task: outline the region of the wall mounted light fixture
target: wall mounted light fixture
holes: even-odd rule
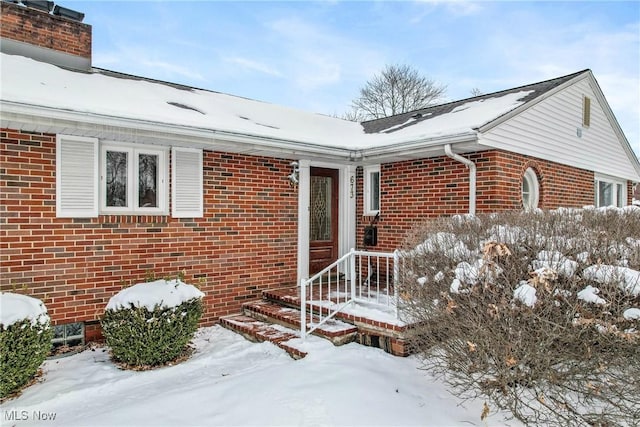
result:
[[[287,176],[288,179],[291,186],[294,187],[298,185],[299,181],[299,167],[298,162],[294,161],[290,164],[292,168],[292,173]]]

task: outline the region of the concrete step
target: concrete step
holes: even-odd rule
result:
[[[289,328],[299,330],[301,322],[300,317],[300,310],[293,308],[284,306],[276,302],[265,300],[243,304],[244,314],[253,318],[267,322],[275,323]],[[334,319],[330,319],[314,331],[314,335],[330,340],[335,345],[342,345],[353,341],[356,339],[358,328],[351,324]]]
[[[267,341],[272,343],[284,350],[294,359],[301,359],[308,354],[288,344],[287,341],[295,338],[299,338],[299,333],[291,329],[288,331],[283,327],[242,314],[236,314],[220,318],[220,324],[224,327],[242,335],[247,339],[254,342],[262,342]]]

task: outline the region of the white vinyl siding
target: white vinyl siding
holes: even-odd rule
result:
[[[202,150],[182,148],[172,148],[172,216],[180,218],[198,218],[203,216],[203,159]]]
[[[98,196],[99,152],[97,139],[62,135],[58,135],[56,142],[56,217],[68,217],[85,218],[98,216]]]
[[[552,95],[484,133],[481,138],[481,143],[488,146],[519,153],[595,172],[619,177],[623,179],[637,180],[637,173],[622,145],[627,143],[620,140],[600,103],[600,99],[593,90],[589,78],[584,78]],[[590,116],[588,129],[583,126],[584,97],[590,98]]]

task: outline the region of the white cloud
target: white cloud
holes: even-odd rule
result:
[[[272,21],[265,24],[274,36],[282,52],[280,59],[283,68],[288,70],[289,76],[298,88],[307,91],[338,84],[353,76],[368,77],[369,70],[373,68],[378,69],[384,62],[382,55],[364,41],[357,41],[332,28],[313,23],[298,17],[289,17]]]
[[[206,80],[196,67],[185,66],[179,64],[183,63],[187,65],[187,61],[172,61],[172,56],[160,51],[154,52],[150,49],[140,46],[130,45],[114,45],[115,50],[105,52],[103,51],[94,55],[93,64],[99,67],[106,67],[132,74],[174,82],[185,81],[197,81],[201,82]],[[168,56],[170,56],[166,59],[160,59]]]
[[[180,76],[187,79],[205,81],[204,77],[199,73],[190,69],[190,68],[174,64],[174,63],[142,58],[143,59],[139,59],[139,63],[147,68],[154,69],[157,74],[159,70],[161,75],[165,75],[171,78],[175,76]]]
[[[225,61],[234,64],[238,65],[242,68],[258,72],[276,77],[281,77],[282,73],[266,64],[253,60],[241,57],[234,56],[236,57],[230,57],[224,58]]]
[[[458,0],[416,0],[416,4],[420,7],[420,12],[411,17],[409,22],[412,24],[416,24],[420,23],[427,17],[435,12],[442,10],[453,16],[461,17],[473,15],[477,14],[483,10],[483,6],[477,1]]]

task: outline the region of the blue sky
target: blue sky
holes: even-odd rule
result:
[[[448,99],[468,98],[473,87],[487,93],[568,74],[588,68],[592,69],[633,149],[640,154],[640,1],[531,2],[515,1],[326,1],[322,2],[216,1],[90,1],[58,0],[59,4],[86,13],[85,22],[93,26],[93,66],[185,84],[321,113],[342,115],[364,83],[387,64],[398,63],[411,65],[428,77],[447,86]]]

